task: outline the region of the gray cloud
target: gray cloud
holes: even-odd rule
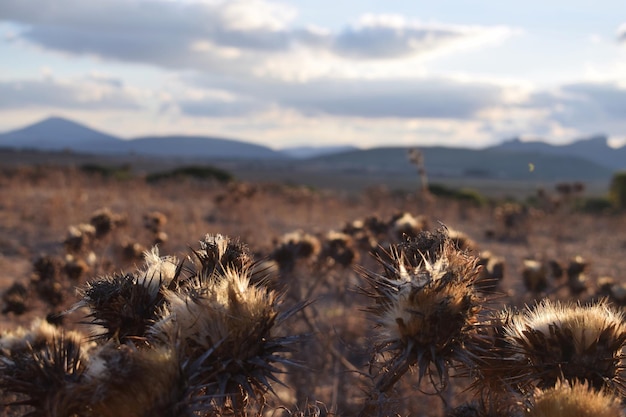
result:
[[[489,28],[473,29],[445,26],[434,27],[408,22],[391,22],[387,19],[376,18],[336,33],[312,30],[307,28],[287,28],[288,19],[271,16],[272,11],[257,11],[243,0],[232,0],[215,3],[187,3],[158,0],[110,0],[105,2],[70,0],[1,0],[0,5],[0,20],[22,23],[24,27],[19,36],[45,48],[77,54],[93,54],[104,58],[155,65],[168,68],[189,68],[207,71],[248,73],[262,59],[268,59],[268,53],[283,53],[298,47],[320,49],[351,59],[379,59],[398,58],[421,53],[442,47],[454,40],[488,33]],[[224,48],[235,48],[238,53],[228,55]],[[233,3],[249,6],[233,10]]]
[[[275,103],[281,107],[292,108],[309,115],[326,114],[337,116],[380,118],[387,117],[410,118],[470,118],[479,110],[502,103],[502,91],[500,87],[484,83],[464,83],[442,78],[416,79],[356,80],[322,79],[303,83],[261,82],[257,81],[253,83],[240,80],[222,80],[218,82],[204,77],[194,77],[191,82],[213,88],[220,86],[240,94]]]
[[[140,108],[134,98],[120,89],[112,88],[108,85],[82,81],[81,82],[61,83],[51,79],[44,80],[0,81],[0,108],[9,108],[52,107],[82,109],[129,109]]]
[[[270,106],[259,101],[248,99],[241,99],[229,101],[219,100],[207,98],[203,100],[184,100],[179,102],[178,106],[181,112],[189,116],[204,117],[232,117],[249,115],[258,112],[269,109]]]
[[[623,23],[618,29],[617,34],[617,38],[618,42],[625,43],[626,45],[626,23]]]
[[[468,36],[463,30],[448,28],[429,28],[414,24],[394,25],[383,21],[356,27],[349,28],[338,34],[333,43],[333,48],[338,54],[354,58],[395,58],[407,56],[417,53],[434,49],[452,40]]]
[[[550,111],[550,119],[568,128],[597,130],[602,129],[609,131],[626,128],[626,120],[623,115],[626,107],[626,90],[615,83],[608,82],[602,83],[581,82],[561,86],[558,90],[541,92],[533,95],[525,105],[532,108],[542,108]]]

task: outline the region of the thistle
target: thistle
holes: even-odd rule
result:
[[[577,382],[572,383],[559,380],[554,387],[536,391],[531,404],[527,409],[525,413],[525,417],[568,417],[572,416],[581,417],[617,417],[624,416],[624,412],[618,398],[609,393],[593,389],[585,383]]]
[[[292,308],[283,313],[279,312],[280,296],[262,287],[249,284],[249,271],[235,271],[229,268],[219,279],[208,282],[204,287],[183,287],[180,292],[166,291],[167,306],[163,309],[162,318],[152,329],[152,339],[168,343],[173,340],[180,340],[182,356],[194,362],[205,355],[202,365],[205,372],[199,381],[206,386],[206,394],[222,405],[228,402],[236,410],[243,409],[247,397],[262,402],[266,391],[271,390],[270,381],[279,381],[274,374],[280,371],[273,363],[291,363],[278,354],[288,351],[297,338],[275,336],[275,328],[300,307]]]
[[[117,416],[134,417],[152,416],[169,417],[188,417],[195,416],[197,411],[205,411],[209,409],[203,402],[201,394],[202,386],[193,385],[198,368],[180,358],[178,346],[153,346],[141,349],[129,344],[118,345],[107,343],[96,352],[85,372],[84,383],[90,394],[88,399],[90,415],[101,417]]]
[[[41,416],[60,416],[81,415],[84,405],[81,397],[80,382],[85,369],[86,355],[83,348],[81,335],[74,332],[64,332],[43,321],[36,321],[28,332],[21,328],[13,334],[4,335],[0,340],[0,390],[3,396],[12,394],[18,396],[13,400],[8,400],[7,405],[14,406],[31,406],[31,411],[27,415],[32,417]]]
[[[547,388],[555,385],[558,380],[563,378],[568,381],[584,381],[597,390],[607,387],[623,389],[624,382],[620,374],[622,367],[622,350],[626,342],[626,327],[623,314],[614,310],[604,301],[588,305],[563,304],[544,300],[533,308],[527,310],[525,314],[514,317],[505,331],[513,353],[525,357],[529,377],[535,380],[540,388]]]
[[[200,250],[194,251],[196,268],[199,272],[195,275],[200,279],[205,280],[212,280],[222,275],[227,269],[240,270],[248,268],[252,265],[253,261],[248,249],[245,245],[220,234],[214,235],[207,234],[204,239],[200,243]]]
[[[384,275],[366,271],[364,277],[370,286],[363,291],[376,303],[368,309],[380,330],[376,340],[375,351],[383,356],[383,373],[377,383],[377,390],[382,393],[389,390],[411,366],[418,364],[420,382],[433,365],[442,384],[447,380],[449,362],[469,360],[463,344],[474,329],[481,300],[473,286],[480,273],[476,265],[477,260],[458,250],[444,231],[440,230],[435,235],[425,231],[415,239],[408,241],[390,255],[390,262],[379,259],[385,271]]]
[[[81,307],[87,307],[89,311],[86,317],[90,319],[87,323],[103,329],[93,337],[97,339],[105,339],[116,338],[122,343],[130,339],[144,336],[146,329],[157,319],[156,312],[163,302],[162,291],[176,281],[181,269],[174,257],[159,258],[158,249],[154,248],[151,252],[145,252],[146,265],[144,269],[132,274],[120,274],[102,277],[87,284],[85,289],[81,290],[82,298],[73,308],[75,310]]]

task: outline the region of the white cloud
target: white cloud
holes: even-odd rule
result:
[[[617,38],[619,42],[626,43],[626,23],[624,23],[620,25],[617,31]]]
[[[424,23],[391,15],[365,15],[355,24],[337,32],[317,26],[291,27],[297,11],[283,4],[260,0],[230,0],[206,2],[175,2],[160,0],[111,0],[104,2],[69,0],[3,0],[0,4],[0,20],[22,25],[18,36],[44,48],[67,53],[92,55],[105,59],[147,64],[170,69],[192,69],[204,72],[275,77],[284,75],[284,66],[303,66],[299,60],[303,54],[311,56],[309,61],[327,60],[326,70],[333,71],[338,68],[344,72],[364,61],[393,61],[455,49],[462,45],[481,44],[487,39],[503,39],[513,33],[506,28]],[[277,60],[282,63],[277,66],[272,64]]]
[[[139,107],[139,96],[131,89],[124,88],[121,83],[88,78],[57,80],[48,73],[43,79],[8,80],[0,80],[0,108],[4,109],[19,108],[33,108],[40,107],[98,109],[135,109]]]

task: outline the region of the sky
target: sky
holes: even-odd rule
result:
[[[626,143],[626,6],[623,1],[529,0],[518,2],[495,0],[313,0],[1,0],[0,5],[0,132],[16,129],[51,116],[65,117],[123,138],[173,134],[206,135],[239,139],[277,149],[292,146],[354,145],[363,148],[378,146],[459,146],[476,148],[489,146],[514,137],[563,144],[595,134],[606,134],[614,147]]]

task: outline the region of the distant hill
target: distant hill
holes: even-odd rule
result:
[[[67,119],[53,117],[24,128],[0,134],[0,147],[41,151],[70,151],[83,154],[131,158],[144,156],[165,159],[183,158],[187,159],[218,160],[266,161],[272,169],[292,169],[339,171],[361,174],[366,173],[406,174],[415,175],[415,167],[411,165],[407,157],[408,148],[394,147],[384,147],[362,150],[350,146],[308,147],[294,147],[277,151],[270,148],[238,140],[199,136],[164,136],[144,137],[126,140],[92,129]],[[428,174],[433,177],[502,179],[555,181],[588,180],[608,181],[617,169],[626,169],[626,145],[618,150],[608,147],[606,136],[596,136],[561,146],[555,146],[540,142],[525,142],[515,139],[487,149],[474,149],[435,147],[419,147],[424,153]],[[286,161],[281,166],[277,161]]]
[[[483,150],[437,147],[421,147],[420,149],[424,154],[425,165],[429,175],[433,177],[464,177],[509,180],[575,181],[596,180],[607,180],[611,178],[613,170],[578,157],[555,155],[538,152],[531,152],[490,149]],[[388,148],[379,148],[322,156],[302,162],[311,169],[327,169],[348,172],[355,171],[405,174],[411,172],[416,174],[416,167],[411,164],[408,158],[408,148],[392,147]]]
[[[58,117],[52,117],[21,129],[8,132],[0,135],[0,146],[17,149],[60,150],[70,149],[79,152],[105,152],[118,146],[121,139],[89,128],[83,125]]]
[[[157,136],[153,137],[144,137],[125,141],[125,151],[137,154],[153,156],[167,156],[169,155],[188,158],[193,158],[202,157],[212,158],[261,159],[283,159],[286,157],[281,152],[275,151],[267,147],[236,140],[213,138],[197,136],[166,136],[160,137]]]
[[[626,170],[626,145],[616,149],[612,148],[608,145],[608,138],[604,135],[597,135],[586,138],[583,138],[566,145],[553,145],[538,141],[521,141],[518,137],[490,148],[491,150],[535,152],[545,154],[574,156],[582,158],[610,168],[614,170]]]
[[[359,150],[359,148],[352,146],[346,146],[339,145],[335,146],[322,146],[318,147],[310,146],[290,147],[281,149],[281,152],[292,158],[303,159],[312,158],[325,155],[355,151]]]
[[[193,136],[178,136],[148,137],[126,140],[94,130],[78,123],[58,117],[52,117],[24,128],[0,134],[0,147],[19,149],[27,149],[53,151],[66,150],[89,154],[167,156],[197,158],[268,159],[276,159],[285,158],[284,154],[266,147],[236,140],[210,137]]]

